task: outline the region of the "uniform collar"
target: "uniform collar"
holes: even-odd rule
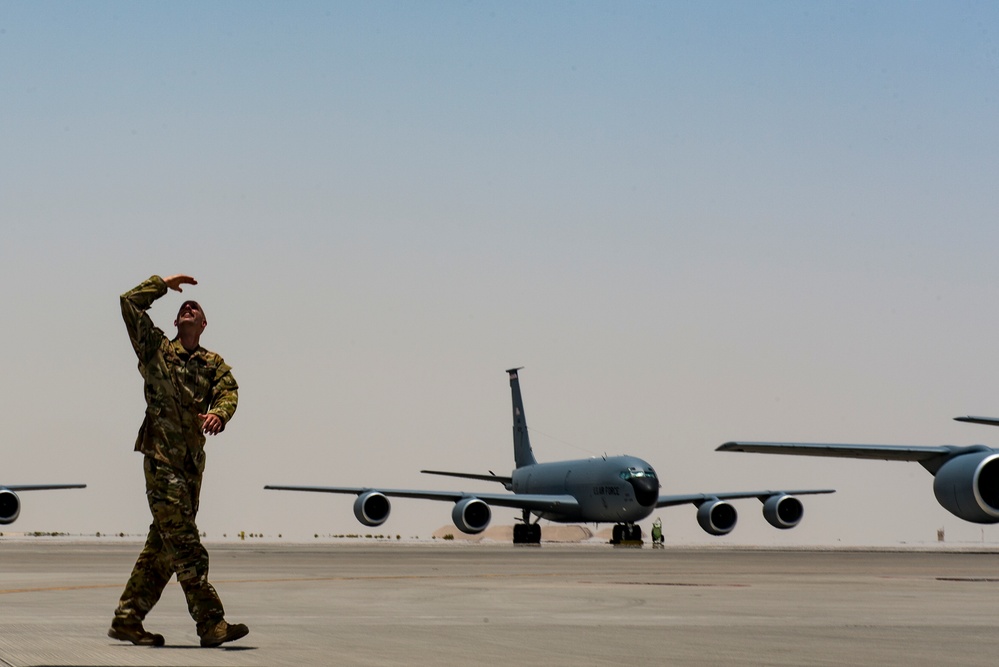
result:
[[[205,350],[200,345],[192,351],[188,351],[181,342],[179,336],[177,336],[171,341],[171,345],[175,353],[179,356],[187,357],[188,356],[199,356]]]

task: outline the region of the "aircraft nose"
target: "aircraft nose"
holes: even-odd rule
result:
[[[640,505],[647,507],[652,506],[658,501],[658,485],[653,477],[632,477],[629,481],[633,487],[636,499]]]

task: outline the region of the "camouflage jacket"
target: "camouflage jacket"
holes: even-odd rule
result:
[[[138,369],[144,380],[145,416],[135,444],[135,450],[179,469],[202,473],[205,465],[205,439],[198,414],[214,413],[220,417],[224,426],[232,417],[237,407],[238,387],[229,367],[218,354],[200,347],[188,353],[178,338],[168,339],[162,330],[154,326],[147,312],[154,301],[169,290],[161,277],[153,276],[121,297],[121,309],[132,346],[138,358]]]

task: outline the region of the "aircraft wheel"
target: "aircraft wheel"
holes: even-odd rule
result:
[[[528,535],[528,542],[534,544],[540,544],[541,540],[542,533],[540,525],[535,523],[529,526]]]
[[[620,524],[616,524],[613,528],[612,535],[612,539],[611,543],[617,545],[622,541],[622,534],[624,526]]]
[[[528,536],[527,534],[528,526],[524,524],[515,524],[513,528],[513,544],[522,544],[528,542]]]

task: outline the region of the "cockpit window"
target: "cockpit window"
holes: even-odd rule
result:
[[[628,469],[620,472],[620,477],[626,481],[635,478],[639,478],[646,477],[654,479],[656,478],[655,472],[650,468],[645,470],[635,467],[629,467]]]

